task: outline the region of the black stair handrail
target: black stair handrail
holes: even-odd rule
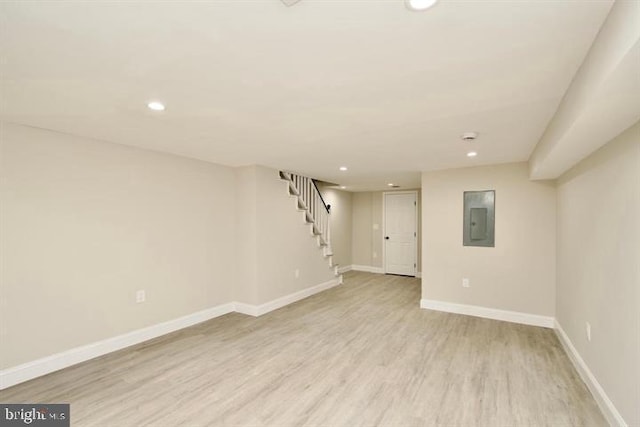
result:
[[[312,182],[318,194],[327,213],[330,213],[331,205],[326,204],[326,203],[318,187],[315,179],[311,179]]]

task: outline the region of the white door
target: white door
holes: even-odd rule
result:
[[[384,194],[384,255],[385,273],[414,276],[416,275],[417,251],[417,192],[394,192]]]

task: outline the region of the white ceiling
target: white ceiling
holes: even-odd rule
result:
[[[0,116],[5,120],[108,141],[183,155],[231,166],[258,164],[296,171],[357,190],[384,189],[388,181],[407,187],[419,187],[420,171],[527,160],[585,56],[613,2],[607,1],[442,1],[426,12],[409,12],[400,1],[302,1],[289,8],[279,0],[218,1],[205,2],[102,2],[96,1],[0,2],[2,88]],[[161,100],[168,108],[160,114],[149,111],[145,104],[151,99]],[[461,132],[479,131],[479,139],[470,145],[459,140]],[[480,154],[472,160],[464,156],[471,148]],[[348,172],[337,171],[342,164],[350,167]]]

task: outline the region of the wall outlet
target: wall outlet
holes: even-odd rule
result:
[[[146,294],[145,290],[138,290],[136,293],[136,303],[142,303],[146,301]]]
[[[372,256],[374,259],[377,258],[377,252],[374,251],[372,254]]]
[[[591,326],[589,322],[585,322],[585,330],[587,339],[590,343],[591,339]]]
[[[466,288],[469,288],[470,286],[470,282],[468,278],[463,278],[462,281],[462,286]]]
[[[300,270],[298,269],[297,268],[294,272],[294,275],[296,279],[299,278],[300,274]]]

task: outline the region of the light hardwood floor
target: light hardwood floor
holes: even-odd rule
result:
[[[552,330],[419,309],[420,283],[418,279],[351,272],[345,276],[345,284],[258,318],[233,313],[143,344],[66,369],[0,392],[0,402],[25,402],[70,403],[72,426],[178,426],[182,425],[275,426],[325,425],[330,426],[601,426],[607,425],[595,402],[573,368]]]

